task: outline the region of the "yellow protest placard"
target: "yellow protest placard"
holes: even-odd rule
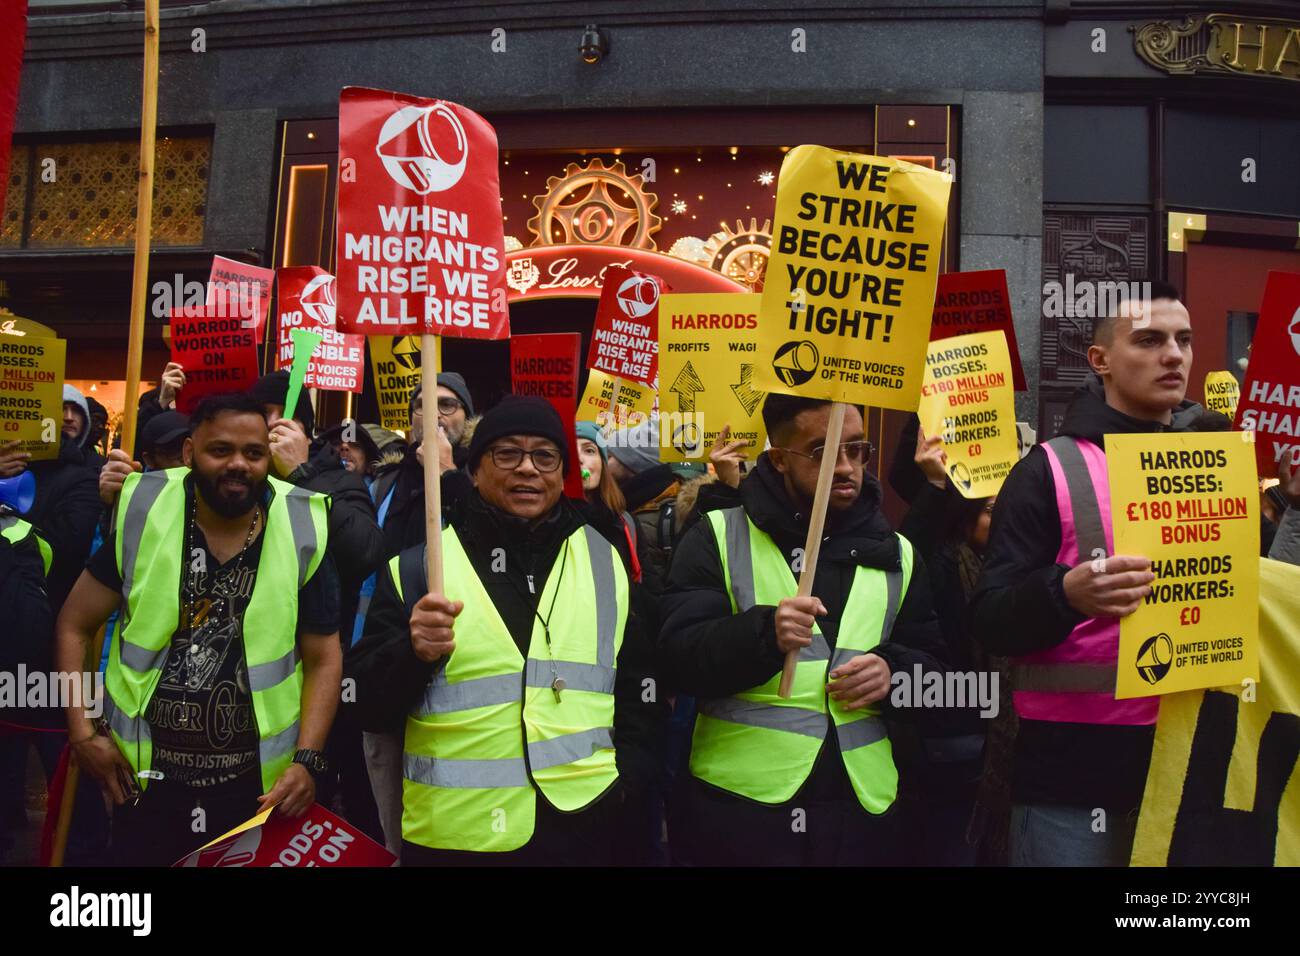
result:
[[[651,386],[609,374],[597,369],[589,369],[587,383],[576,413],[576,421],[593,421],[606,431],[638,425],[649,416],[654,408],[656,393]]]
[[[1258,558],[1259,569],[1259,681],[1170,696],[1162,699],[1131,859],[1132,866],[1300,866],[1300,774],[1296,773],[1294,734],[1288,741],[1286,729],[1300,721],[1300,635],[1295,626],[1300,617],[1300,567]]]
[[[1218,412],[1225,415],[1230,419],[1234,418],[1240,394],[1240,386],[1235,376],[1230,371],[1211,371],[1206,374],[1204,389],[1205,400],[1204,405],[1208,410]]]
[[[28,452],[33,460],[50,460],[58,457],[62,422],[62,403],[66,342],[56,338],[26,334],[0,336],[0,442],[21,441],[20,450]]]
[[[931,322],[950,185],[947,175],[901,160],[838,151],[804,144],[788,152],[780,173],[771,248],[760,309],[755,384],[760,389],[911,411],[917,407]]]
[[[1239,432],[1106,435],[1106,449],[1115,554],[1149,557],[1156,577],[1152,590],[1136,612],[1121,619],[1116,696],[1121,699],[1235,684],[1246,678],[1257,679],[1260,518],[1253,446]]]
[[[964,497],[981,498],[995,495],[1020,456],[1014,404],[1014,378],[1005,333],[996,331],[957,336],[929,343],[918,411],[922,429],[927,436],[942,435],[950,480]]]
[[[405,433],[410,429],[409,404],[415,389],[421,382],[421,339],[419,335],[393,337],[379,336],[368,336],[376,396],[380,412],[380,427]],[[437,337],[439,352],[438,361],[441,368],[441,338]]]
[[[659,305],[659,356],[661,460],[668,463],[704,459],[723,427],[730,426],[732,440],[749,439],[746,455],[750,460],[762,452],[766,434],[760,410],[767,393],[754,384],[759,347],[754,338],[760,294],[662,294]]]

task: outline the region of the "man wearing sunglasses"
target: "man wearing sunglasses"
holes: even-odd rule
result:
[[[428,594],[423,547],[409,548],[393,559],[377,585],[361,640],[348,657],[348,673],[356,678],[361,725],[374,733],[404,726],[401,845],[403,865],[597,865],[629,861],[638,822],[633,810],[658,771],[666,708],[652,672],[653,651],[620,556],[563,495],[565,471],[572,466],[561,420],[549,404],[537,398],[509,396],[481,418],[469,447],[468,468],[475,485],[454,506],[443,539],[444,594]]]
[[[900,861],[896,771],[885,715],[890,713],[891,674],[903,673],[909,680],[942,669],[944,648],[920,555],[891,530],[880,510],[881,486],[864,468],[874,449],[865,439],[862,409],[847,408],[811,598],[795,597],[822,455],[832,403],[774,394],[767,397],[762,413],[772,445],[730,499],[713,495],[675,553],[663,601],[660,664],[670,688],[699,699],[689,763],[671,803],[669,833],[675,859],[698,865],[865,865]],[[800,652],[792,695],[783,701],[777,693],[784,656],[791,649]]]

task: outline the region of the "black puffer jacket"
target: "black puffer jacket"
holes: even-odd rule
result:
[[[30,463],[29,468],[36,481],[36,497],[32,508],[25,518],[34,525],[53,550],[54,561],[46,583],[50,604],[56,617],[85,565],[102,506],[98,496],[98,470],[92,463],[89,453],[66,439],[61,445],[58,459]]]
[[[674,690],[705,698],[731,695],[769,681],[781,668],[784,660],[776,641],[774,605],[760,605],[733,615],[718,550],[710,525],[700,519],[686,532],[669,569],[668,586],[661,603],[664,622],[660,634],[660,665],[665,679]],[[817,623],[833,651],[841,627],[853,625],[841,619],[857,567],[861,566],[893,571],[901,567],[897,539],[879,509],[881,490],[874,477],[865,474],[861,497],[847,511],[829,513],[812,591],[830,612]],[[786,494],[782,478],[764,454],[733,495],[717,488],[707,499],[701,494],[700,507],[705,512],[741,503],[759,529],[769,534],[793,567],[806,542],[807,516]],[[874,650],[894,672],[943,671],[945,646],[932,606],[928,575],[922,555],[916,553],[910,583],[889,637]],[[826,796],[852,795],[839,757],[821,760],[803,792]],[[891,707],[888,696],[880,702],[885,716],[905,719],[916,712]],[[827,734],[827,745],[838,755],[832,734]]]
[[[392,492],[382,531],[384,558],[388,559],[413,546],[423,545],[425,540],[424,491],[424,470],[417,457],[418,443],[408,447],[401,461],[384,467],[377,474],[374,487],[375,501],[380,504]],[[473,483],[463,465],[469,453],[459,445],[453,448],[453,459],[458,467],[443,474],[440,487],[444,515],[448,515],[455,508],[455,502],[467,496],[473,489]]]
[[[48,673],[53,670],[54,616],[47,596],[43,560],[35,539],[31,534],[15,545],[0,535],[0,617],[7,625],[0,629],[0,673],[16,675],[21,664],[28,673]],[[0,697],[0,734],[4,734],[4,725],[47,730],[61,730],[64,726],[62,710],[57,707],[20,707]]]
[[[991,654],[1012,656],[1042,651],[1062,643],[1085,618],[1067,603],[1062,584],[1069,567],[1056,562],[1062,539],[1052,473],[1045,453],[1037,446],[1013,468],[1000,491],[993,515],[986,560],[967,612],[971,633]],[[1017,803],[1051,803],[1128,812],[1140,805],[1155,728],[1021,720],[1016,746],[1012,793]],[[1185,401],[1175,412],[1172,425],[1134,419],[1108,406],[1094,382],[1080,389],[1067,411],[1060,434],[1086,439],[1104,448],[1106,434],[1152,433],[1179,430],[1203,411],[1200,405]]]
[[[949,484],[945,489],[939,489],[926,480],[912,489],[911,507],[899,530],[925,558],[937,617],[947,646],[947,658],[955,669],[968,672],[989,671],[990,664],[982,650],[973,644],[966,623],[966,603],[960,568],[959,542],[952,540],[949,534],[951,517],[961,505],[958,492]],[[920,728],[925,736],[983,735],[987,728],[978,702],[972,701],[965,707],[952,706],[934,709],[923,717]]]
[[[375,508],[363,479],[347,470],[336,453],[327,444],[287,476],[288,481],[298,486],[330,497],[328,552],[334,561],[340,579],[340,633],[346,641],[352,632],[360,586],[369,575],[378,569],[384,558],[383,535],[377,523]]]

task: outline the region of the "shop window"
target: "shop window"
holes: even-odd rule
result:
[[[1148,112],[1144,106],[1051,105],[1046,108],[1044,127],[1044,202],[1055,203],[1144,204],[1150,201],[1149,140]]]
[[[23,216],[26,200],[30,158],[30,147],[14,144],[11,153],[3,216],[0,220],[0,248],[20,246],[22,238]]]
[[[125,140],[72,143],[37,143],[14,147],[0,246],[49,249],[130,247],[134,243],[139,153],[138,142]],[[162,137],[157,140],[151,237],[154,246],[199,246],[203,243],[211,151],[211,137]]]
[[[588,244],[619,245],[661,252],[712,269],[755,291],[761,291],[772,238],[771,225],[777,179],[787,146],[734,146],[705,148],[596,151],[569,153],[515,150],[503,153],[501,175],[507,249],[553,245]]]
[[[1300,124],[1293,118],[1270,118],[1209,113],[1199,111],[1170,109],[1167,113],[1166,142],[1166,198],[1171,207],[1243,212],[1300,218],[1300,180],[1296,175],[1300,144]]]

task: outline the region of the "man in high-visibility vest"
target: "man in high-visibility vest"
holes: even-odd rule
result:
[[[905,717],[916,696],[906,684],[941,673],[944,648],[922,561],[907,541],[893,532],[880,511],[881,486],[864,468],[874,450],[865,437],[861,408],[847,408],[840,448],[824,451],[831,402],[771,394],[762,411],[772,445],[731,498],[712,496],[674,554],[663,602],[660,659],[668,686],[698,698],[687,773],[681,774],[670,812],[669,831],[674,857],[696,865],[859,865],[897,862],[901,846],[897,797],[898,777],[886,715]],[[822,453],[837,454],[824,533],[810,598],[796,596]],[[799,654],[791,697],[777,695],[786,652]],[[891,677],[907,692],[894,701]]]
[[[112,534],[82,574],[57,621],[58,663],[61,671],[80,672],[93,635],[121,602],[123,622],[112,648],[105,680],[104,720],[97,725],[78,707],[65,711],[75,758],[114,800],[113,856],[120,865],[168,865],[271,804],[290,816],[302,815],[314,801],[316,778],[326,770],[322,752],[340,694],[341,650],[338,641],[338,581],[326,552],[328,500],[268,476],[271,454],[263,408],[254,398],[240,394],[206,397],[195,410],[183,452],[187,467],[130,475],[123,483]]]
[[[442,534],[444,594],[427,593],[423,546],[408,548],[391,561],[371,603],[362,638],[348,656],[364,728],[376,732],[403,726],[401,856],[404,865],[467,864],[600,865],[649,848],[648,833],[637,843],[639,801],[658,773],[666,706],[653,674],[653,648],[636,609],[639,599],[616,551],[563,495],[565,471],[577,467],[558,414],[542,399],[508,396],[482,417],[471,441],[467,463],[476,487],[458,501]]]
[[[1114,699],[1121,619],[1138,609],[1155,578],[1148,557],[1114,554],[1105,442],[1107,435],[1182,431],[1205,410],[1185,398],[1192,361],[1192,324],[1175,288],[1152,281],[1148,297],[1125,297],[1097,321],[1087,358],[1095,374],[1067,407],[1059,435],[1034,447],[1010,472],[995,504],[985,563],[968,611],[973,635],[991,653],[1008,656],[1018,728],[1012,762],[1010,840],[1011,865],[1122,866],[1128,863],[1154,739],[1159,697]]]

